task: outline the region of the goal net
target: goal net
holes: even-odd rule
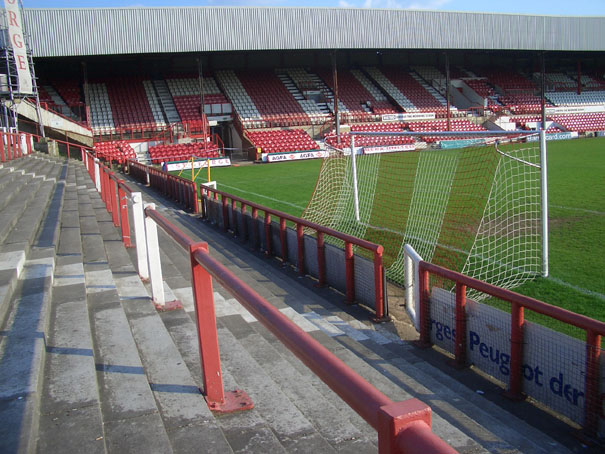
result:
[[[491,136],[474,133],[383,133],[344,134],[338,144],[334,136],[326,139],[331,155],[324,159],[314,193],[303,215],[306,219],[382,245],[384,249],[384,262],[388,280],[404,286],[404,244],[409,243],[425,261],[434,263],[504,288],[513,288],[542,273],[542,234],[540,142],[521,134]],[[353,140],[354,155],[351,154],[351,136]]]

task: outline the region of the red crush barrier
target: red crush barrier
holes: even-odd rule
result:
[[[216,199],[220,194],[222,205],[223,221],[223,230],[228,230],[230,226],[228,206],[230,200],[232,207],[235,202],[239,202],[241,206],[241,213],[245,213],[247,207],[252,207],[252,219],[256,220],[259,209],[265,213],[264,222],[264,230],[267,255],[273,255],[272,232],[271,220],[273,215],[279,219],[280,237],[282,244],[282,259],[288,248],[283,246],[286,236],[286,220],[296,224],[298,257],[297,264],[299,274],[304,275],[304,241],[302,229],[307,228],[315,230],[317,237],[318,286],[325,286],[327,282],[326,274],[324,234],[344,241],[345,253],[346,297],[348,302],[355,302],[355,280],[353,246],[357,246],[366,250],[373,256],[374,268],[374,279],[375,321],[384,321],[388,312],[384,295],[382,253],[383,255],[383,247],[365,240],[354,237],[335,230],[267,207],[209,187],[204,187],[203,207],[207,198],[212,197]],[[257,225],[254,221],[252,225],[253,231],[254,247],[258,248]],[[208,213],[204,212],[205,218]]]
[[[223,388],[212,286],[212,278],[229,292],[306,365],[378,432],[380,453],[439,454],[452,454],[457,452],[436,436],[431,429],[431,408],[416,399],[395,403],[369,383],[257,293],[238,278],[209,254],[207,243],[195,243],[179,229],[152,208],[145,208],[144,213],[190,254],[192,271],[192,283],[196,312],[196,318],[205,396],[208,405],[213,411],[222,412],[240,411],[252,408],[253,403],[243,390],[225,393]],[[127,192],[132,193],[131,189],[114,175],[106,166],[99,164],[103,193],[113,201],[117,191],[119,195],[120,219],[123,231],[129,216],[121,214],[126,206],[123,201]],[[87,153],[91,176],[95,175],[92,157]],[[116,205],[106,200],[106,205],[116,211]],[[302,222],[296,228],[302,233]],[[256,215],[256,206],[252,211]]]
[[[428,262],[419,261],[420,308],[420,339],[423,344],[430,345],[429,296],[429,274],[433,274],[456,283],[456,304],[455,363],[460,366],[466,366],[466,342],[467,336],[465,307],[466,299],[466,287],[471,288],[490,295],[511,304],[510,375],[507,396],[514,399],[522,399],[524,324],[524,308],[581,329],[586,332],[585,410],[584,430],[590,436],[596,436],[602,399],[600,395],[600,372],[601,337],[605,335],[605,323],[529,297],[510,291]]]

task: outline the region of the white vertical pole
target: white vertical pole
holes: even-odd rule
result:
[[[358,190],[358,185],[356,164],[356,160],[355,145],[354,135],[350,133],[351,155],[352,168],[354,200],[354,205],[355,215],[356,221],[360,221],[359,203]]]
[[[544,123],[540,132],[540,159],[541,181],[541,201],[542,223],[542,277],[548,277],[549,272],[548,263],[549,260],[548,253],[549,244],[548,239],[548,195],[547,148],[545,130],[546,125]]]
[[[406,310],[417,331],[420,331],[419,309],[420,299],[419,274],[419,263],[422,259],[410,244],[404,244],[404,274],[405,296],[405,302]]]
[[[98,192],[100,193],[101,191],[100,170],[99,165],[99,160],[98,158],[94,158],[95,174],[95,184]]]
[[[147,242],[147,254],[152,294],[152,299],[155,304],[161,306],[165,306],[165,301],[163,281],[161,266],[161,259],[159,250],[159,246],[157,230],[157,226],[154,220],[149,217],[145,217],[145,230]],[[143,206],[147,208],[155,209],[155,204],[151,203]]]
[[[133,218],[135,241],[137,256],[137,265],[139,276],[144,280],[149,280],[149,272],[147,255],[147,244],[145,231],[144,210],[142,196],[140,192],[132,193],[133,209]]]

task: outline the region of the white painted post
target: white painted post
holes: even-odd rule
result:
[[[144,210],[142,196],[140,192],[134,192],[132,195],[132,209],[135,241],[137,256],[137,263],[139,276],[145,281],[149,280],[149,275],[147,247],[145,228]]]
[[[542,225],[542,277],[548,277],[549,271],[548,260],[549,262],[549,255],[548,251],[549,247],[548,234],[548,194],[547,159],[547,145],[545,131],[545,126],[544,124],[540,132],[540,160],[541,182],[541,203]]]
[[[359,222],[360,220],[359,202],[358,189],[358,183],[357,174],[356,161],[355,146],[354,135],[350,133],[350,138],[352,166],[353,187],[354,203],[354,208],[356,221]]]
[[[101,193],[101,188],[100,173],[99,160],[98,158],[94,158],[95,172],[95,184],[98,192]]]
[[[406,309],[411,320],[418,331],[420,330],[419,316],[420,290],[418,283],[419,281],[418,264],[422,259],[413,248],[410,244],[404,244],[404,275],[405,297],[405,303]]]
[[[147,243],[147,255],[152,293],[152,301],[158,306],[164,307],[166,302],[165,301],[163,281],[161,266],[161,261],[157,230],[157,226],[154,220],[148,217],[145,217],[145,228]],[[151,203],[143,206],[147,208],[155,209],[155,204]]]

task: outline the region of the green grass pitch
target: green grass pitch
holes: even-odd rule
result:
[[[605,138],[589,138],[566,141],[548,142],[549,204],[550,253],[549,258],[550,276],[527,283],[515,291],[605,322]],[[281,163],[238,166],[212,169],[210,177],[218,182],[218,189],[299,217],[303,212],[314,190],[322,160],[309,160]],[[206,169],[197,178],[198,182],[206,182]],[[536,314],[529,314],[528,319],[540,319]],[[191,178],[186,170],[181,176]],[[569,333],[581,337],[581,333]]]

